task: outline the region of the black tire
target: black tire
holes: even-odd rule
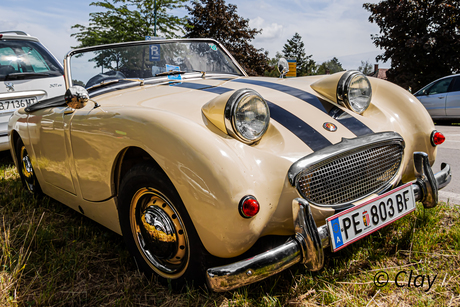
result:
[[[26,148],[20,138],[16,141],[15,150],[16,156],[18,163],[18,172],[20,175],[21,180],[24,186],[32,195],[37,196],[42,194],[42,190],[36,177]]]
[[[166,285],[169,281],[175,290],[186,284],[200,286],[205,280],[205,269],[204,264],[208,254],[205,250],[180,197],[170,180],[159,167],[152,164],[141,164],[133,167],[124,177],[120,186],[119,201],[118,207],[120,225],[125,242],[129,251],[134,258],[139,269],[149,277],[154,273],[158,276],[159,281]]]

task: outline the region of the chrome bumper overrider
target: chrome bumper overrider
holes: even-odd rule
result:
[[[328,229],[326,225],[317,228],[308,203],[305,199],[297,198],[292,201],[294,224],[296,233],[289,241],[282,245],[251,258],[228,265],[208,269],[206,273],[209,287],[214,291],[226,291],[256,282],[278,273],[299,262],[304,264],[309,270],[314,271],[320,270],[324,264],[324,249],[330,245]],[[415,152],[414,156],[415,172],[417,178],[413,185],[414,194],[417,201],[421,201],[426,209],[436,206],[438,199],[438,190],[446,186],[451,181],[451,170],[448,164],[443,163],[440,172],[433,174],[427,154],[422,152]]]

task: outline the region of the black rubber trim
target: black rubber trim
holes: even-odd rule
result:
[[[26,113],[27,112],[32,112],[43,109],[51,107],[67,106],[64,99],[64,95],[60,96],[57,96],[52,98],[42,100],[37,103],[25,108]]]

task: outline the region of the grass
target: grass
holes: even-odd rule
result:
[[[2,250],[0,257],[0,306],[319,306],[460,306],[460,223],[460,207],[441,204],[432,210],[424,210],[420,204],[415,212],[372,235],[336,253],[326,251],[325,268],[318,272],[309,272],[301,264],[261,282],[226,293],[214,293],[201,288],[191,288],[175,292],[140,274],[125,247],[121,237],[49,197],[33,198],[22,188],[19,177],[7,152],[2,152],[0,157],[0,243]],[[388,274],[388,284],[379,288],[374,283],[374,277],[382,271]],[[427,275],[432,285],[428,291]],[[397,286],[395,279],[398,273],[404,271],[399,276]],[[411,286],[407,285],[412,271]]]

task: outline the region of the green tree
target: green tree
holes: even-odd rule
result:
[[[300,35],[296,32],[292,38],[287,40],[287,43],[283,47],[283,53],[286,58],[291,58],[296,59],[296,68],[297,76],[309,75],[313,74],[316,66],[316,62],[311,59],[312,55],[306,55],[304,44]]]
[[[363,7],[371,13],[369,21],[377,24],[380,28],[380,35],[371,35],[374,44],[385,51],[376,59],[386,61],[391,59],[391,67],[387,72],[387,79],[405,88],[412,87],[413,90],[417,90],[426,84],[440,77],[460,71],[460,0],[417,0],[407,1],[385,0],[377,4],[365,3]]]
[[[335,57],[334,56],[331,60],[323,62],[322,64],[317,67],[317,74],[331,74],[345,70],[342,66],[338,59]]]
[[[371,63],[368,61],[361,61],[361,65],[358,67],[358,71],[362,72],[364,75],[368,75],[372,73],[373,72],[373,68]]]
[[[186,6],[189,12],[188,25],[186,37],[193,38],[213,38],[223,44],[232,55],[246,71],[249,75],[263,75],[268,66],[268,58],[262,49],[257,49],[249,43],[262,31],[249,27],[249,20],[241,17],[237,14],[237,6],[233,4],[226,5],[224,0],[196,0],[191,3],[191,6]]]
[[[185,17],[181,18],[167,13],[170,10],[182,7],[187,0],[104,0],[102,1],[92,2],[89,6],[95,6],[106,10],[102,12],[90,13],[89,26],[78,24],[72,26],[72,29],[77,29],[79,32],[71,34],[80,44],[75,48],[111,43],[141,40],[145,40],[145,36],[153,36],[155,24],[155,1],[156,1],[157,21],[157,34],[169,38],[176,37],[185,32],[186,21]]]

